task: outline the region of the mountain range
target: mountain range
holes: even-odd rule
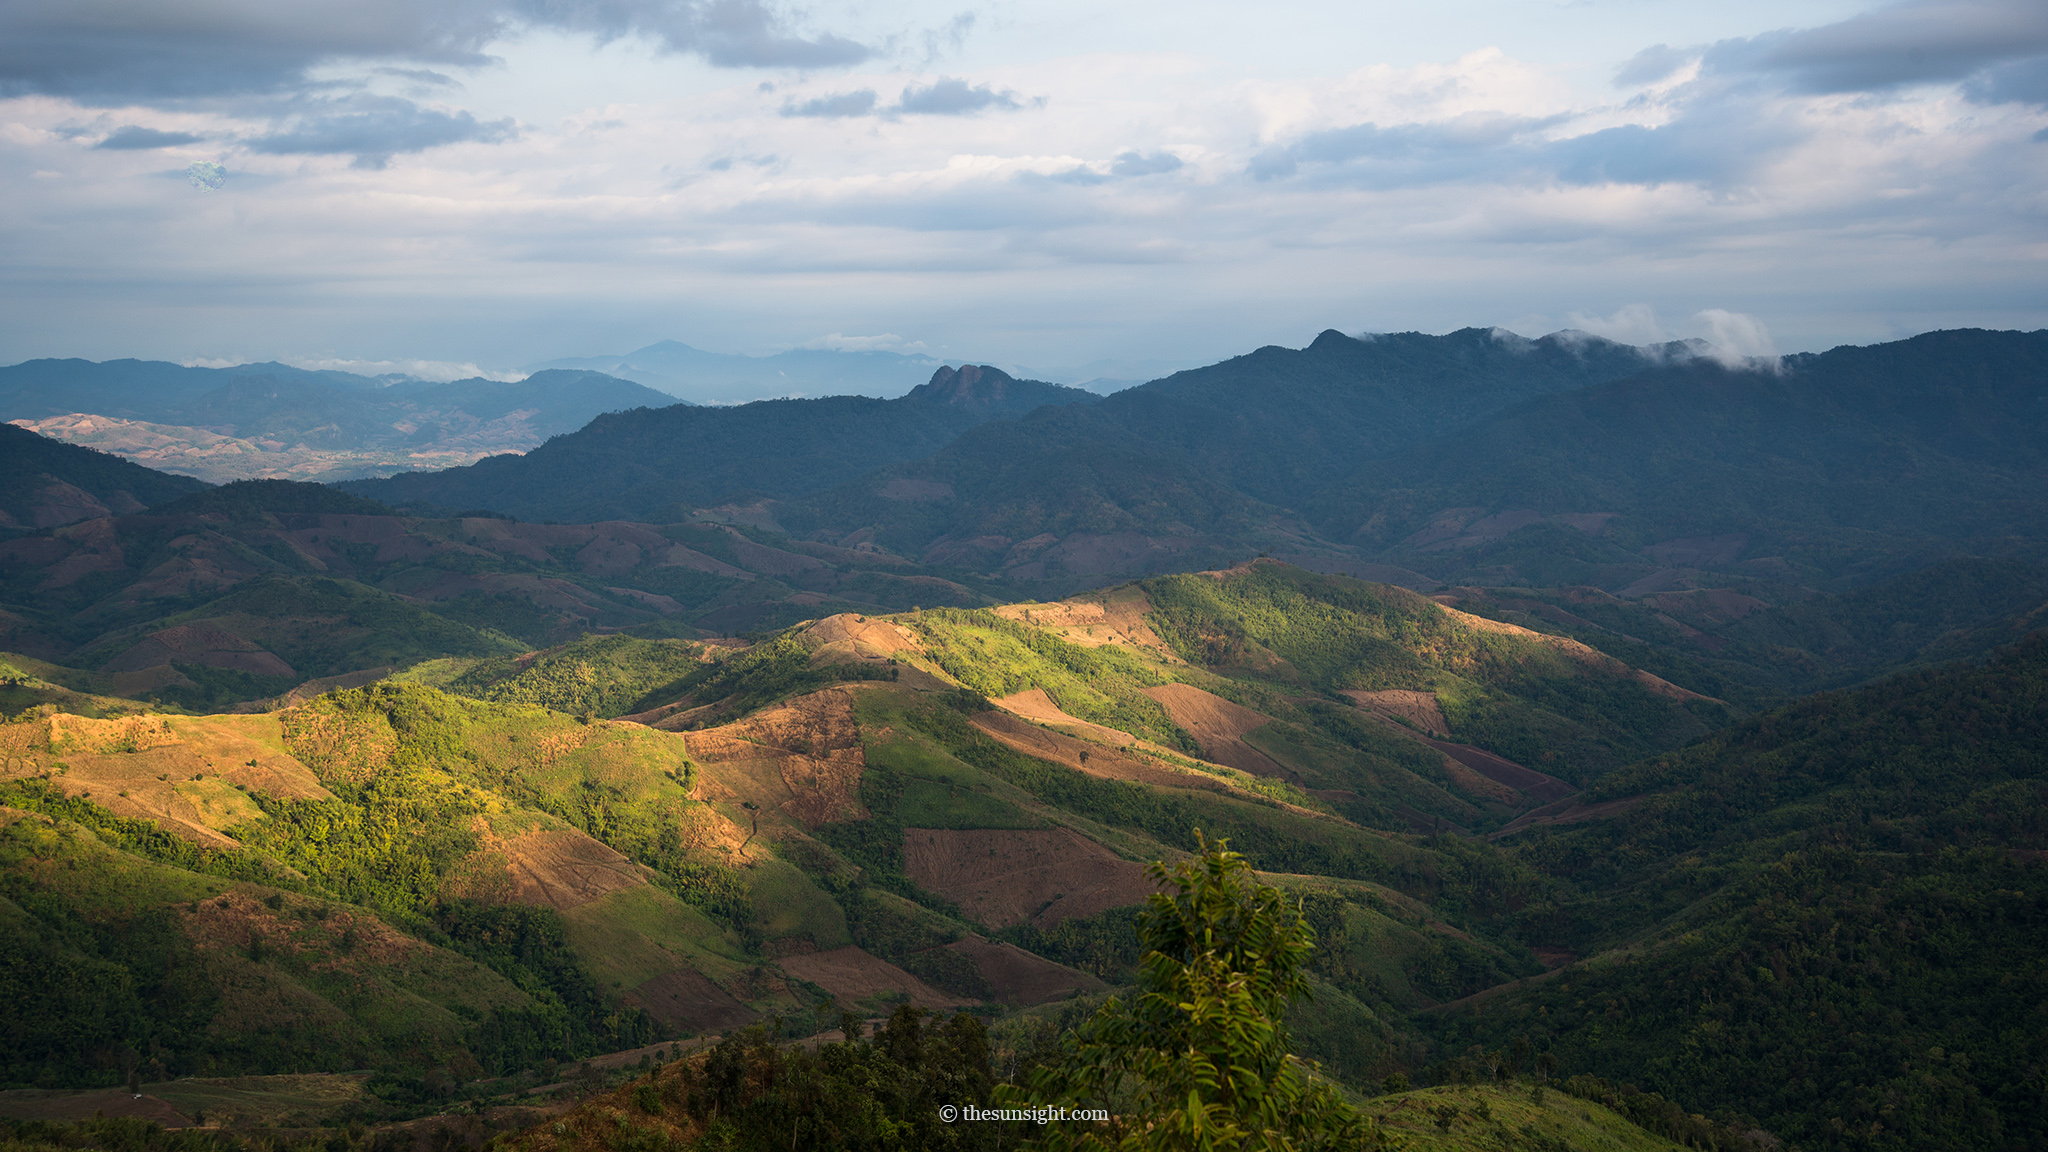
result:
[[[109,451],[158,469],[216,482],[244,479],[332,480],[465,464],[496,454],[526,451],[552,436],[576,430],[605,411],[677,402],[636,384],[590,371],[544,371],[512,383],[477,378],[447,382],[371,378],[333,371],[311,371],[269,362],[214,370],[143,361],[35,360],[0,369],[0,418],[73,443]]]
[[[767,399],[851,395],[894,399],[927,380],[944,363],[927,355],[877,351],[795,349],[764,356],[707,352],[676,341],[662,341],[620,356],[570,357],[536,363],[527,370],[590,370],[633,381],[688,402],[711,405],[732,405]]]

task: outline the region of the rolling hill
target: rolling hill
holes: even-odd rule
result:
[[[1448,1143],[1608,1121],[1530,1091],[1403,1095],[1393,1076],[1444,1086],[1534,1069],[1558,1099],[1600,1101],[1674,1138],[1874,1147],[2031,1141],[2025,1068],[2039,1061],[2031,956],[2039,950],[2041,637],[1971,667],[1939,667],[1750,717],[1572,639],[1479,616],[1411,591],[1266,562],[1157,578],[1053,602],[831,616],[742,643],[604,635],[538,651],[444,657],[387,678],[245,714],[80,716],[54,691],[7,733],[9,947],[76,976],[80,990],[31,1020],[40,1053],[81,1034],[154,1054],[170,1075],[313,1062],[303,1039],[317,1024],[351,1038],[321,1060],[372,1068],[425,1100],[433,1067],[501,1072],[761,1021],[794,1036],[909,1004],[989,1018],[1014,1043],[1129,976],[1136,958],[1129,909],[1150,891],[1139,862],[1185,859],[1197,829],[1229,841],[1300,903],[1319,940],[1310,968],[1317,1000],[1294,1034],[1332,1076],[1375,1093],[1388,1122]],[[341,993],[488,972],[428,999],[438,1047],[393,1048],[380,999]],[[112,1083],[108,1063],[48,1057],[54,1087]],[[272,988],[260,1028],[227,1014],[246,987]]]

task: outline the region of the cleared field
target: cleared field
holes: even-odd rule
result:
[[[1273,718],[1187,684],[1172,683],[1142,690],[1143,694],[1161,704],[1175,723],[1193,734],[1200,743],[1206,759],[1256,775],[1299,780],[1293,773],[1241,739],[1248,733],[1271,722]]]
[[[968,938],[946,946],[948,950],[965,956],[973,962],[979,974],[996,992],[998,1001],[1013,1006],[1029,1006],[1061,999],[1076,991],[1093,992],[1108,986],[1091,974],[1052,962],[1010,944]]]
[[[827,951],[783,957],[778,963],[785,973],[823,988],[843,1003],[856,1004],[867,1000],[900,998],[929,1009],[946,1009],[966,1006],[974,1002],[934,989],[909,973],[853,945]]]
[[[1119,858],[1105,848],[1067,829],[1029,830],[954,830],[905,828],[903,849],[904,873],[923,888],[957,903],[972,919],[994,928],[1027,922],[1046,929],[1067,918],[1092,916],[1107,909],[1139,904],[1156,889],[1139,864]]]

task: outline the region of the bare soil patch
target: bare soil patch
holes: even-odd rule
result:
[[[993,711],[978,714],[970,722],[978,729],[1013,750],[1035,758],[1055,762],[1093,776],[1171,787],[1226,791],[1224,784],[1210,777],[1134,758],[1103,746],[1042,728],[1008,713]]]
[[[913,1004],[932,1009],[960,1008],[975,1002],[934,989],[911,974],[855,946],[848,946],[828,951],[784,957],[778,963],[787,975],[821,986],[836,999],[849,1004],[876,997],[904,996]]]
[[[197,625],[183,625],[153,633],[108,661],[100,670],[109,673],[138,671],[179,661],[258,674],[291,676],[297,674],[285,661],[254,643],[225,630]]]
[[[1107,909],[1141,904],[1156,888],[1139,864],[1124,859],[1068,829],[1029,830],[904,829],[904,873],[923,888],[951,900],[976,921],[994,928],[1027,922],[1045,930],[1068,918],[1092,916]]]
[[[1406,690],[1388,690],[1378,691],[1346,690],[1341,693],[1350,698],[1360,706],[1377,714],[1406,721],[1430,736],[1447,739],[1450,734],[1448,723],[1433,692]]]
[[[1041,689],[1034,688],[990,701],[1001,709],[1037,723],[1055,725],[1075,731],[1097,741],[1118,747],[1141,743],[1139,738],[1116,729],[1086,721],[1066,713]]]
[[[623,999],[627,1005],[644,1009],[666,1028],[701,1033],[719,1032],[752,1022],[758,1015],[694,969],[680,968],[654,977],[626,992]]]
[[[1647,797],[1637,796],[1593,804],[1584,804],[1562,801],[1525,813],[1507,825],[1489,835],[1489,839],[1498,839],[1536,826],[1572,823],[1616,815],[1642,803]]]
[[[1145,617],[1151,611],[1149,601],[1137,588],[1126,588],[1098,594],[1099,598],[1075,599],[1053,604],[1017,604],[1000,606],[992,610],[1000,616],[1059,634],[1071,643],[1091,647],[1113,644],[1148,649],[1166,658],[1171,663],[1183,663],[1176,652],[1151,629]]]
[[[285,798],[322,800],[331,796],[304,764],[274,746],[282,738],[274,717],[221,715],[196,717],[136,716],[100,720],[60,713],[29,724],[8,725],[0,733],[0,779],[45,776],[66,795],[86,797],[119,816],[152,820],[180,837],[208,846],[225,847],[237,844],[222,830],[261,813],[239,787]]]
[[[1424,739],[1425,743],[1490,780],[1495,781],[1518,791],[1539,803],[1550,803],[1576,793],[1577,789],[1565,782],[1536,771],[1474,746],[1429,739]]]
[[[82,1091],[25,1089],[0,1091],[0,1117],[19,1120],[70,1121],[91,1119],[98,1115],[114,1118],[132,1118],[155,1122],[168,1129],[192,1127],[194,1122],[167,1102],[153,1095],[134,1095],[121,1088]]]
[[[1064,998],[1074,991],[1093,992],[1108,986],[1091,974],[1060,965],[1009,944],[971,938],[945,946],[948,950],[967,956],[1002,1003],[1014,1006],[1030,1006]]]
[[[1142,690],[1143,694],[1160,703],[1175,723],[1193,734],[1200,743],[1208,760],[1261,776],[1291,779],[1296,775],[1241,739],[1244,734],[1271,722],[1270,717],[1190,685],[1172,683]]]
[[[833,688],[795,698],[732,724],[686,733],[689,754],[707,764],[743,761],[771,761],[780,773],[784,794],[774,800],[778,808],[812,829],[825,822],[866,819],[869,814],[858,797],[865,766],[864,753],[849,689]]]
[[[814,663],[830,662],[834,657],[867,660],[885,660],[901,652],[921,652],[923,647],[916,634],[909,629],[894,623],[843,612],[823,619],[806,630],[806,635],[820,642],[821,646],[813,658]]]
[[[589,903],[613,892],[646,884],[644,869],[606,845],[575,829],[532,831],[491,845],[489,850],[503,854],[510,883],[503,893],[508,902],[551,907],[561,911]]]

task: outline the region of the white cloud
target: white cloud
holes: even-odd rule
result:
[[[1628,304],[1605,317],[1574,311],[1566,317],[1568,327],[1616,342],[1639,346],[1663,343],[1668,337],[1653,308],[1646,304]]]
[[[366,376],[402,375],[435,382],[480,378],[501,382],[515,382],[526,378],[526,373],[482,369],[476,363],[427,360],[371,360],[330,357],[291,358],[284,361],[294,367],[317,371],[337,371]],[[188,366],[231,366],[225,363],[208,362],[195,365],[188,362]]]
[[[1779,361],[1779,354],[1767,326],[1755,316],[1718,309],[1706,309],[1693,318],[1705,327],[1710,348],[1708,354],[1728,367],[1753,367],[1762,364],[1776,365]]]
[[[905,353],[922,353],[929,350],[923,341],[908,341],[892,332],[871,336],[850,336],[835,332],[804,343],[801,348],[856,352],[865,351],[883,351]]]

